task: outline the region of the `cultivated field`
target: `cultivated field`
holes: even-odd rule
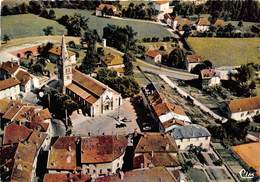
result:
[[[43,35],[42,29],[48,26],[54,26],[53,34],[58,35],[65,33],[65,28],[59,24],[55,21],[42,18],[35,15],[29,14],[25,15],[19,15],[7,16],[1,17],[2,35],[7,34],[11,36],[11,38],[18,38],[32,36],[38,36]],[[122,20],[107,18],[97,17],[93,15],[93,11],[82,10],[64,9],[54,9],[56,14],[56,18],[59,18],[64,15],[72,15],[76,13],[79,13],[89,18],[89,28],[96,29],[101,37],[103,34],[103,28],[108,24],[114,24],[120,26],[125,26],[127,25],[132,26],[135,31],[138,32],[137,37],[139,39],[146,37],[154,37],[154,36],[162,38],[166,36],[170,36],[170,33],[162,26],[157,24],[146,22],[148,23],[138,22],[133,20],[125,21],[127,20]]]
[[[260,63],[260,38],[197,38],[191,37],[187,39],[194,51],[205,58],[211,61],[217,66],[232,66],[244,64],[251,62]]]
[[[51,26],[54,28],[52,32],[56,35],[61,35],[65,33],[66,35],[66,31],[65,27],[59,24],[55,21],[42,18],[32,14],[25,14],[23,15],[19,15],[5,16],[1,17],[1,23],[2,35],[6,34],[10,36],[11,39],[16,38],[18,38],[36,36],[44,35],[43,28],[48,27],[46,26]]]

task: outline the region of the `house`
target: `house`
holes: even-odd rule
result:
[[[123,159],[127,145],[127,138],[124,136],[107,136],[104,135],[100,136],[93,136],[85,138],[82,138],[81,143],[81,163],[82,169],[84,174],[89,174],[93,177],[108,175],[114,174],[121,170],[121,169],[123,165]]]
[[[210,22],[209,23],[208,18],[202,17],[203,18],[199,18],[199,19],[196,23],[196,28],[198,32],[204,32],[209,30]]]
[[[15,78],[9,78],[5,80],[1,80],[0,83],[0,99],[6,98],[15,99],[13,98],[18,98],[18,96],[20,92],[20,81]]]
[[[164,16],[164,22],[170,27],[172,27],[172,24],[174,20],[174,17],[169,14],[170,13],[165,13]]]
[[[69,173],[57,173],[55,174],[45,174],[44,177],[43,182],[67,182],[71,181],[82,182],[91,182],[91,177],[88,175],[80,173],[79,174]]]
[[[133,168],[136,169],[152,167],[156,167],[163,166],[172,171],[174,170],[181,169],[180,165],[181,165],[180,163],[175,156],[171,155],[168,153],[156,153],[152,152],[150,153],[146,153],[136,156],[133,160]]]
[[[24,92],[25,93],[30,92],[34,87],[33,79],[31,75],[26,71],[22,70],[19,70],[15,75],[16,79],[20,81],[20,91]]]
[[[169,10],[169,1],[167,0],[155,0],[157,1],[153,1],[153,5],[154,9],[160,12],[168,12]]]
[[[1,158],[0,163],[1,168],[0,169],[0,179],[4,181],[8,181],[9,180],[12,173],[12,169],[14,164],[14,158],[15,154],[18,144],[14,144],[10,145],[5,145],[0,147],[0,154]]]
[[[20,48],[10,53],[12,54],[18,58],[24,58],[35,57],[39,55],[38,49],[39,45],[30,46],[32,45],[29,46],[21,49]]]
[[[195,54],[190,54],[192,55],[186,55],[185,60],[185,64],[186,68],[189,72],[197,65],[203,62],[203,58],[199,55]]]
[[[19,143],[14,157],[14,165],[12,169],[11,180],[12,181],[27,182],[31,182],[35,181],[36,173],[36,168],[38,156],[40,151],[41,151],[41,147],[45,140],[46,136],[46,134],[40,132],[34,131],[33,131],[26,143],[25,141],[24,143],[21,142]]]
[[[139,166],[143,167],[158,166],[163,164],[167,164],[167,165],[170,169],[174,169],[178,166],[178,162],[176,158],[177,157],[178,149],[176,144],[174,140],[169,134],[157,133],[151,133],[153,132],[147,133],[148,132],[142,134],[135,148],[134,155],[135,156],[134,161],[135,167],[139,167]],[[138,158],[136,157],[144,155],[147,159],[150,159],[150,161],[139,164],[137,162]],[[170,164],[167,160],[168,159],[173,159]]]
[[[224,27],[225,23],[223,19],[216,19],[213,25],[216,27]]]
[[[101,3],[96,9],[96,16],[101,16],[110,15],[114,15],[117,10],[117,9],[114,5],[106,4]]]
[[[83,73],[73,68],[72,62],[69,58],[69,55],[67,50],[64,35],[62,38],[61,53],[60,58],[57,65],[58,69],[58,79],[61,81],[64,93],[68,94],[73,99],[76,101],[84,113],[92,117],[102,114],[115,109],[121,105],[122,99],[121,95],[117,92],[95,79],[90,76]]]
[[[8,78],[13,77],[15,76],[19,69],[19,67],[18,63],[9,61],[5,62],[3,62],[0,68],[0,76],[2,80],[4,80]]]
[[[250,119],[255,116],[260,114],[260,96],[256,96],[254,97],[238,99],[235,99],[225,103],[221,106],[221,110],[225,113],[226,113],[228,117],[234,120],[238,121],[242,121],[248,119]]]
[[[49,58],[51,62],[56,63],[57,63],[60,58],[61,53],[61,49],[63,49],[59,46],[55,46],[49,50],[48,53],[48,58]],[[70,61],[72,65],[76,65],[76,53],[68,50],[67,52],[68,54],[68,58]]]
[[[186,26],[190,27],[192,23],[191,22],[188,18],[183,18],[179,16],[177,16],[173,19],[172,24],[171,26],[173,30],[183,31],[183,27]]]
[[[149,62],[161,63],[162,56],[158,50],[152,49],[148,49],[148,50],[145,54],[145,60]]]
[[[175,127],[181,125],[185,125],[191,123],[190,119],[187,116],[185,112],[181,106],[177,104],[170,102],[160,94],[156,87],[155,88],[154,84],[150,83],[143,90],[142,88],[142,92],[144,104],[150,111],[153,118],[155,122],[155,125],[158,126],[160,131],[167,132],[171,130]]]
[[[202,149],[206,149],[208,150],[210,146],[210,141],[211,135],[207,129],[206,128],[196,124],[190,124],[192,125],[187,125],[174,128],[170,133],[170,135],[174,138],[179,150],[187,150],[191,147],[189,146],[195,146],[202,147]]]
[[[102,61],[105,66],[109,69],[111,69],[115,71],[116,71],[118,76],[123,76],[124,74],[124,69],[125,65],[124,65],[122,56],[118,55],[115,55],[110,53],[106,55],[105,56],[105,57],[103,61]]]
[[[76,154],[76,145],[79,145],[80,140],[76,137],[62,136],[64,137],[59,137],[58,139],[54,138],[52,140],[53,145],[50,148],[48,157],[47,166],[48,173],[69,173],[75,171],[77,171],[78,168]]]
[[[96,179],[95,182],[136,182],[138,178],[138,181],[161,182],[175,182],[179,181],[173,174],[173,173],[169,171],[164,167],[156,167],[152,168],[147,168],[134,170],[126,172],[125,173],[121,172],[120,173],[116,175],[110,176],[101,177]]]
[[[242,145],[233,146],[232,149],[235,155],[239,157],[247,166],[252,168],[256,171],[255,174],[256,176],[260,176],[260,158],[258,157],[260,152],[260,143],[258,142],[252,142],[254,143],[240,144]]]
[[[200,71],[199,79],[201,80],[202,84],[202,88],[213,87],[221,84],[220,76],[219,76],[215,70],[216,69],[204,69]]]
[[[30,129],[24,126],[16,124],[17,123],[12,123],[10,124],[4,128],[4,134],[3,141],[3,145],[13,144],[17,143],[18,144],[20,142],[25,142],[23,141],[27,140],[31,133]]]

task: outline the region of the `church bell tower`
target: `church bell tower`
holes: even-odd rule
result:
[[[62,39],[60,51],[61,54],[57,63],[58,71],[58,78],[62,83],[63,89],[62,89],[64,94],[65,92],[65,87],[71,83],[72,83],[72,65],[67,49],[64,35],[63,34]]]

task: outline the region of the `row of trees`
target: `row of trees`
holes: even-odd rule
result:
[[[212,19],[220,18],[224,18],[226,20],[232,20],[239,21],[237,20],[250,21],[259,22],[260,20],[259,2],[254,0],[242,1],[244,0],[239,0],[237,1],[209,1],[205,4],[200,5],[196,6],[195,7],[193,3],[182,3],[178,4],[174,7],[174,11],[179,15],[187,16],[196,15],[200,16],[200,14],[210,14],[212,17]]]
[[[101,3],[97,1],[83,1],[79,0],[73,1],[67,1],[55,0],[53,1],[29,1],[29,3],[21,3],[15,6],[3,5],[1,11],[1,16],[13,15],[20,14],[24,14],[31,13],[39,15],[43,10],[44,12],[46,8],[60,8],[79,9],[86,9],[93,10]]]
[[[158,15],[159,12],[152,7],[152,3],[149,3],[149,5],[147,8],[144,3],[138,4],[140,5],[135,5],[134,3],[130,3],[127,9],[123,9],[122,12],[122,16],[124,17],[140,19],[152,19],[152,17]]]

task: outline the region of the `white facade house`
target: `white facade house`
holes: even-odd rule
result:
[[[200,55],[194,54],[190,55],[186,55],[185,59],[185,63],[186,69],[190,72],[196,65],[200,64],[203,60],[203,59]]]
[[[220,77],[216,71],[214,70],[216,69],[204,69],[202,70],[201,71],[199,77],[200,77],[202,84],[202,88],[211,87],[218,86],[216,85],[221,85],[221,81]]]
[[[149,62],[160,63],[161,63],[162,56],[158,50],[153,49],[149,49],[145,54],[145,60]]]
[[[6,98],[13,99],[18,98],[18,96],[20,92],[20,85],[19,87],[20,81],[15,78],[8,78],[8,79],[0,81],[0,99]]]
[[[232,100],[227,103],[225,103],[225,105],[221,107],[221,110],[225,112],[229,118],[230,118],[237,121],[243,121],[247,119],[249,119],[249,120],[253,117],[260,114],[260,96],[255,96],[257,97],[252,97],[248,98],[238,99]]]
[[[201,18],[197,21],[196,26],[196,28],[198,32],[204,32],[209,30],[210,24],[210,23],[207,18]]]
[[[189,125],[187,125],[174,128],[170,133],[173,138],[174,138],[179,150],[187,150],[192,146],[199,146],[203,148],[201,149],[209,149],[210,145],[210,141],[211,135],[207,129],[199,125],[193,124]]]
[[[167,0],[157,0],[153,2],[154,4],[153,5],[155,10],[156,10],[160,12],[168,12],[169,10],[169,1]]]

